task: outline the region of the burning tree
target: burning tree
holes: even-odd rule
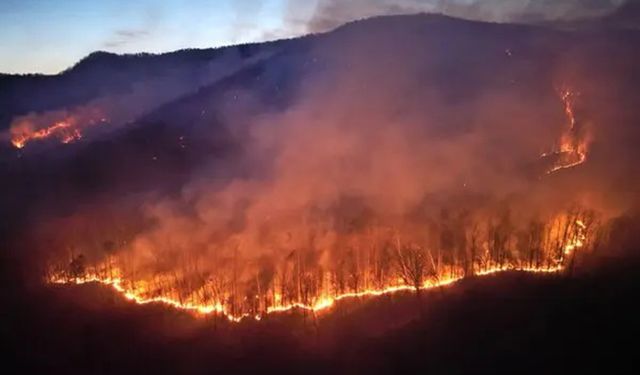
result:
[[[424,286],[425,280],[429,277],[436,277],[435,265],[429,252],[417,244],[403,245],[398,244],[396,256],[398,274],[405,284],[412,286],[417,293]]]
[[[55,282],[102,282],[111,285],[129,298],[141,303],[160,302],[196,311],[222,313],[234,319],[296,308],[312,310],[324,309],[337,300],[348,297],[375,295],[410,289],[418,293],[424,288],[440,285],[468,276],[489,274],[504,270],[522,270],[536,272],[555,272],[574,267],[578,251],[587,251],[604,237],[599,235],[602,225],[593,211],[574,206],[545,220],[538,216],[518,226],[508,210],[481,215],[463,211],[451,211],[438,217],[439,222],[429,220],[421,225],[407,224],[397,229],[373,222],[357,230],[330,237],[329,248],[321,248],[313,235],[297,246],[289,246],[290,238],[279,244],[278,236],[272,237],[271,252],[287,251],[282,257],[265,253],[259,258],[252,258],[243,245],[246,241],[234,237],[187,252],[180,244],[167,241],[159,248],[146,247],[148,257],[140,257],[138,244],[134,246],[118,246],[109,240],[102,240],[102,261],[73,253],[67,265],[52,264],[49,280]],[[78,244],[77,248],[90,249],[86,246]]]

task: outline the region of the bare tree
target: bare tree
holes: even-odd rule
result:
[[[406,284],[412,286],[418,294],[424,283],[425,279],[429,276],[433,276],[434,272],[430,266],[428,255],[424,248],[415,244],[411,245],[402,245],[398,244],[397,248],[396,259],[398,267],[398,272],[400,277]]]

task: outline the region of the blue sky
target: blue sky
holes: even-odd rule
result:
[[[0,0],[0,72],[9,73],[41,72],[56,73],[68,67],[92,51],[103,50],[121,53],[134,52],[161,52],[190,47],[200,48],[211,47],[289,36],[302,32],[287,22],[289,0],[102,0],[98,1],[80,0]],[[307,8],[310,13],[313,9],[312,1]]]

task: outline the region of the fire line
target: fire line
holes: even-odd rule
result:
[[[120,277],[101,277],[97,275],[88,275],[72,278],[55,275],[46,280],[52,284],[73,284],[78,285],[90,283],[96,283],[111,287],[126,299],[140,305],[155,304],[163,304],[181,310],[193,312],[200,316],[215,314],[222,315],[232,322],[239,322],[246,318],[261,320],[265,315],[296,310],[304,310],[315,313],[327,311],[339,301],[353,298],[381,296],[395,293],[416,291],[415,287],[404,284],[390,286],[380,289],[369,289],[357,292],[350,292],[329,296],[320,297],[312,304],[297,302],[270,306],[263,313],[255,314],[244,313],[240,314],[233,314],[223,303],[203,304],[184,302],[168,297],[144,297],[141,292],[124,286],[125,280]],[[584,246],[586,239],[584,234],[585,224],[580,220],[576,220],[577,233],[563,248],[562,257],[558,259],[556,265],[538,267],[510,265],[494,266],[474,271],[475,276],[483,277],[509,271],[517,272],[550,274],[562,272],[565,268],[565,259]],[[454,284],[466,277],[462,275],[451,274],[441,276],[423,282],[419,289],[427,290]]]

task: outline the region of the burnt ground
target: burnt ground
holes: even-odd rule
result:
[[[580,373],[596,370],[612,373],[635,373],[638,330],[636,297],[639,284],[640,262],[619,260],[601,263],[595,270],[571,276],[561,275],[544,276],[513,273],[467,280],[459,284],[424,293],[419,299],[410,294],[341,303],[329,314],[317,317],[299,314],[285,314],[257,322],[230,324],[219,318],[198,318],[161,306],[137,306],[126,302],[109,289],[95,285],[51,287],[4,288],[2,336],[7,343],[4,350],[10,365],[21,372],[65,374],[184,373],[343,373],[347,374],[432,373]]]

